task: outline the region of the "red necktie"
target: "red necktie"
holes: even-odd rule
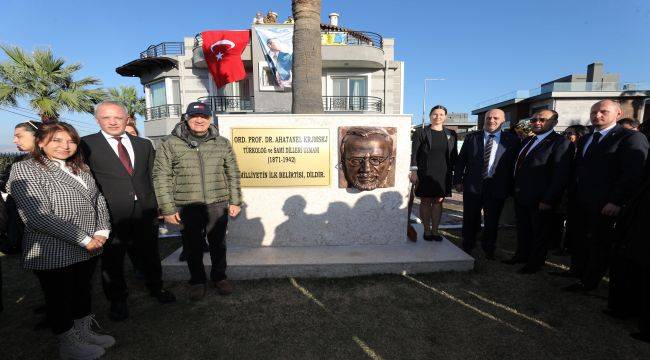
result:
[[[526,146],[524,148],[519,155],[517,159],[515,171],[516,172],[520,169],[527,154],[533,144],[537,139],[537,137],[533,136],[528,142]]]
[[[130,157],[127,151],[125,146],[121,143],[122,137],[118,136],[114,136],[113,138],[118,141],[118,155],[120,160],[125,168],[129,174],[130,175],[134,174],[133,173],[133,168],[132,166]]]

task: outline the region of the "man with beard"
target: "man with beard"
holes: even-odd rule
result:
[[[349,187],[364,191],[372,190],[381,187],[385,187],[393,162],[393,142],[387,131],[381,128],[375,127],[353,127],[348,129],[341,141],[341,163]]]
[[[532,274],[540,270],[544,264],[548,249],[552,242],[556,211],[569,181],[572,159],[575,152],[573,145],[568,139],[553,130],[558,121],[558,113],[548,108],[535,113],[530,121],[532,131],[534,135],[527,140],[518,154],[514,170],[514,178],[515,211],[517,222],[517,251],[509,263],[521,262],[527,264],[517,272],[523,274]]]

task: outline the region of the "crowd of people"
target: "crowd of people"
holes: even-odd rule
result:
[[[8,226],[8,250],[22,249],[22,265],[36,275],[44,295],[47,324],[58,338],[61,358],[94,360],[117,342],[114,337],[93,331],[91,283],[99,261],[103,291],[110,304],[108,316],[113,322],[128,319],[128,289],[124,271],[124,258],[128,254],[152,298],[163,304],[176,301],[175,295],[164,287],[158,244],[158,219],[180,227],[190,275],[188,296],[193,302],[205,297],[209,284],[222,296],[233,292],[233,284],[226,278],[226,231],[229,217],[236,217],[241,210],[242,198],[236,157],[229,141],[219,134],[206,103],[189,103],[184,118],[154,151],[151,141],[140,138],[122,103],[105,101],[97,105],[94,114],[101,131],[81,138],[73,126],[64,122],[42,123],[30,121],[15,126],[14,143],[25,154],[16,160],[1,185],[8,196],[6,204],[0,200],[0,230]],[[521,264],[520,275],[533,274],[543,269],[549,249],[571,254],[571,270],[554,275],[577,279],[565,291],[587,293],[594,290],[609,270],[609,301],[604,313],[616,317],[640,316],[639,331],[632,336],[650,342],[650,249],[644,222],[650,202],[650,166],[646,164],[649,148],[647,127],[633,119],[622,119],[622,109],[616,101],[602,100],[591,106],[591,126],[570,125],[561,134],[555,131],[559,113],[546,109],[536,111],[528,122],[522,122],[511,131],[502,129],[506,113],[496,108],[486,113],[480,130],[467,134],[459,151],[457,133],[444,126],[448,110],[439,104],[430,110],[431,125],[419,129],[413,134],[410,178],[421,201],[420,216],[424,227],[423,240],[443,241],[439,228],[444,199],[454,190],[463,194],[462,249],[471,255],[479,239],[486,259],[495,261],[500,218],[506,199],[513,196],[516,219],[517,250],[504,264]],[[210,275],[205,274],[203,255],[206,238],[212,263]]]
[[[72,125],[62,122],[42,123],[31,121],[15,126],[14,142],[25,154],[14,162],[3,184],[9,202],[0,202],[0,231],[6,224],[23,234],[11,237],[7,249],[22,249],[22,266],[36,275],[45,299],[46,324],[58,338],[60,357],[66,359],[96,359],[117,342],[114,337],[93,331],[96,322],[92,309],[91,286],[94,272],[99,261],[104,294],[110,303],[108,317],[115,322],[130,318],[127,301],[129,293],[124,272],[125,255],[129,255],[135,268],[140,272],[150,296],[162,304],[176,301],[175,295],[164,287],[158,244],[158,228],[159,216],[169,223],[179,225],[191,275],[189,297],[196,301],[206,295],[207,283],[203,262],[203,244],[207,236],[212,260],[211,284],[220,295],[233,293],[233,285],[225,276],[226,260],[225,234],[229,216],[234,217],[240,212],[241,196],[237,163],[229,141],[219,135],[206,104],[194,102],[188,106],[184,119],[162,143],[157,153],[150,141],[139,137],[134,123],[129,122],[126,108],[118,102],[104,101],[96,105],[94,114],[101,131],[81,138]]]
[[[500,109],[492,109],[485,114],[481,130],[467,134],[459,151],[456,155],[456,133],[443,127],[447,110],[442,106],[435,106],[430,112],[431,125],[414,131],[412,143],[411,180],[417,186],[416,195],[421,197],[420,215],[424,228],[424,240],[441,240],[438,230],[442,202],[452,186],[463,195],[462,249],[472,255],[483,222],[481,244],[486,260],[494,260],[500,217],[507,198],[514,197],[517,246],[514,256],[501,262],[511,265],[522,264],[517,272],[523,275],[537,273],[543,268],[549,249],[558,248],[557,254],[571,254],[571,270],[552,274],[577,279],[575,283],[564,288],[567,292],[586,293],[595,290],[609,269],[609,299],[605,314],[619,318],[639,316],[639,332],[630,334],[637,339],[650,343],[650,245],[644,223],[650,204],[650,162],[646,163],[648,155],[650,132],[647,125],[630,118],[622,118],[623,111],[619,103],[612,100],[602,100],[591,106],[590,126],[570,125],[560,134],[554,130],[560,117],[556,111],[548,109],[536,111],[530,120],[516,125],[512,131],[502,129],[506,114]]]

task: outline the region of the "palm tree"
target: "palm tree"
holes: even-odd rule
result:
[[[292,105],[292,113],[323,113],[321,86],[322,68],[320,22],[321,0],[292,0],[292,10],[295,21],[294,26],[293,46],[292,87],[293,98]]]
[[[86,77],[75,81],[73,78],[76,72],[80,70],[82,66],[78,63],[66,65],[63,58],[55,58],[50,49],[42,50],[36,50],[30,55],[18,47],[0,46],[10,60],[0,63],[0,104],[4,103],[17,106],[18,99],[25,98],[33,110],[38,113],[44,123],[58,121],[61,111],[68,111],[92,113],[94,105],[102,100],[105,96],[103,90],[96,88],[89,88],[89,86],[101,84],[99,80],[93,77]]]
[[[122,103],[127,109],[129,119],[135,123],[135,115],[145,116],[146,107],[145,98],[138,97],[136,88],[132,86],[121,86],[118,88],[108,88],[107,98],[110,100]]]

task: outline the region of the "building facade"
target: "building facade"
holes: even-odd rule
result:
[[[120,75],[138,77],[144,88],[147,108],[144,125],[145,135],[155,141],[168,134],[180,120],[186,106],[191,102],[200,101],[210,104],[216,120],[220,114],[277,113],[291,113],[292,89],[282,89],[275,84],[264,55],[263,49],[255,32],[256,28],[272,25],[256,24],[251,27],[251,40],[241,56],[247,75],[246,79],[217,88],[209,73],[203,52],[201,34],[184,38],[183,42],[166,42],[151,46],[141,53],[139,58],[115,69]],[[321,34],[325,36],[332,33],[345,34],[345,42],[332,45],[322,42],[322,94],[324,112],[343,113],[403,114],[404,76],[404,62],[394,60],[394,39],[384,38],[378,33],[351,30],[340,26],[336,23],[321,24]],[[291,24],[273,24],[273,26],[294,26]]]
[[[590,109],[593,104],[604,99],[613,99],[620,102],[623,112],[623,117],[635,118],[641,122],[650,121],[650,83],[620,83],[620,74],[605,74],[603,63],[591,63],[587,69],[587,74],[572,74],[543,84],[537,88],[529,90],[518,90],[477,104],[478,108],[472,111],[472,115],[477,115],[479,124],[483,124],[485,114],[488,110],[496,108],[502,109],[506,114],[506,122],[509,126],[513,126],[520,120],[529,118],[537,111],[543,109],[551,109],[557,111],[559,116],[558,130],[562,130],[571,125],[577,124],[586,125],[590,124]]]

